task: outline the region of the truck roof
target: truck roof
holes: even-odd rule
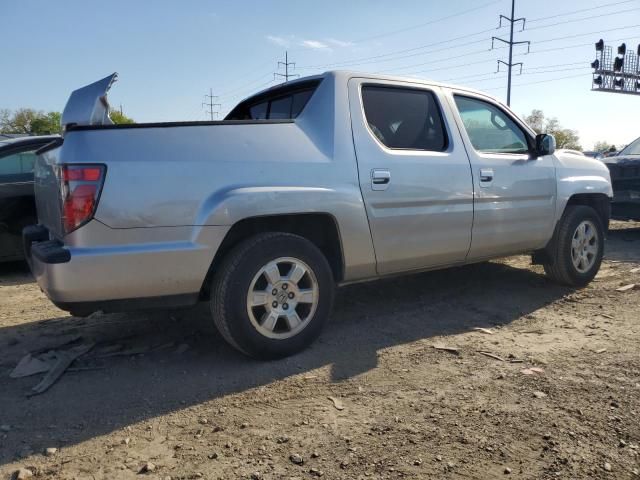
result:
[[[501,100],[480,90],[473,89],[468,87],[434,81],[433,80],[410,77],[377,74],[364,72],[345,70],[330,70],[321,74],[306,76],[287,82],[287,85],[294,85],[301,82],[308,82],[309,80],[320,79],[331,76],[342,80],[347,81],[351,78],[364,78],[376,80],[391,81],[397,81],[425,85],[449,88],[453,88],[488,97],[499,103],[504,104]],[[243,101],[258,95],[280,88],[282,88],[283,84],[278,84],[256,92],[242,100]]]

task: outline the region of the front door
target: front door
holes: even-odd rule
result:
[[[439,87],[355,78],[349,82],[349,97],[354,141],[358,164],[360,185],[365,203],[376,254],[378,274],[382,274],[426,268],[465,261],[470,246],[473,211],[472,181],[469,161],[457,129],[450,127],[451,109],[442,101]]]
[[[472,166],[475,195],[473,238],[468,260],[475,260],[542,248],[551,237],[555,224],[556,184],[554,160],[551,155],[537,157],[533,154],[534,138],[517,118],[496,102],[484,96],[455,91],[449,93],[447,97],[451,106],[456,109],[456,119],[463,137]]]

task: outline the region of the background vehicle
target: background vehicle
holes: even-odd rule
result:
[[[640,137],[625,147],[615,156],[608,157],[603,161],[609,169],[614,193],[614,197],[611,205],[613,218],[621,220],[640,220]]]
[[[240,103],[223,121],[124,125],[110,125],[105,96],[115,75],[73,92],[63,114],[64,143],[42,151],[37,163],[36,196],[40,225],[24,230],[32,271],[43,290],[61,308],[77,313],[120,310],[142,305],[190,305],[202,299],[210,302],[215,324],[228,342],[247,354],[267,359],[297,352],[317,337],[330,312],[335,285],[473,262],[523,252],[533,252],[533,260],[544,265],[549,277],[568,285],[584,285],[594,277],[601,263],[611,192],[608,169],[600,162],[577,154],[554,154],[554,137],[535,133],[503,104],[479,92],[429,82],[346,72],[330,72],[266,90]]]
[[[33,182],[33,170],[36,157],[35,151],[60,136],[48,136],[22,137],[4,140],[0,140],[0,262],[18,260],[23,259],[22,234],[22,229],[27,225],[33,224],[36,219],[36,213]]]
[[[583,154],[588,157],[600,160],[604,158],[604,155],[601,153],[603,152],[593,151],[584,151]]]

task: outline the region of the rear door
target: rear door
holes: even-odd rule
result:
[[[383,274],[425,268],[464,261],[470,246],[473,211],[472,181],[469,161],[456,128],[447,119],[451,114],[448,105],[440,99],[440,89],[419,84],[352,78],[349,83],[349,97],[354,143],[358,162],[360,187],[364,198],[376,254],[378,273]]]
[[[448,100],[455,112],[457,122],[471,161],[474,181],[475,201],[472,244],[468,260],[475,260],[541,248],[551,238],[555,223],[556,183],[554,160],[551,155],[539,157],[533,156],[534,137],[526,127],[503,106],[489,98],[481,95],[447,90]]]

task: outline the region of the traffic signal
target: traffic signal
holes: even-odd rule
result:
[[[621,72],[623,68],[624,64],[624,59],[619,57],[616,57],[614,60],[613,67],[614,71],[619,72]]]
[[[610,45],[606,45],[603,39],[601,39],[595,43],[596,57],[590,64],[592,71],[592,80],[591,91],[608,92],[622,94],[640,95],[640,43],[635,48],[631,47],[627,48],[627,43],[622,43],[616,47]]]

